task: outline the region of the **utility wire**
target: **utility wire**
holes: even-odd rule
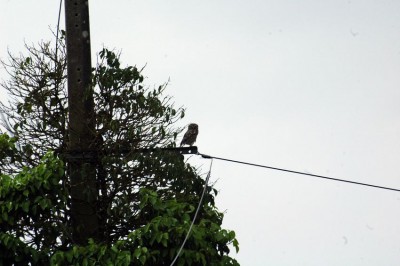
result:
[[[60,0],[58,16],[57,23],[56,40],[55,57],[56,65],[57,63],[58,59],[57,57],[58,47],[59,37],[58,39],[59,31],[60,20],[61,14],[62,4],[62,0]]]
[[[251,163],[240,161],[229,159],[218,157],[198,153],[198,155],[199,155],[206,159],[213,159],[226,161],[234,163],[243,164],[258,167],[270,169],[274,170],[287,172],[297,174],[305,175],[335,181],[342,182],[365,186],[382,189],[400,192],[400,189],[396,189],[394,188],[375,185],[364,183],[347,180],[335,178],[330,177],[326,176],[311,174],[303,172],[295,171],[287,169],[280,168],[263,165]]]
[[[207,188],[208,183],[211,173],[211,171],[213,160],[211,160],[210,168],[206,178],[204,186],[200,200],[191,224],[183,242],[177,254],[174,259],[170,265],[171,266],[173,266],[178,258],[179,258],[181,252],[190,234],[195,221],[199,212],[202,202],[204,198],[205,192]]]
[[[54,73],[57,73],[59,64],[58,63],[58,52],[59,34],[59,30],[61,14],[62,6],[62,0],[60,0],[59,7],[57,23],[56,35],[55,52],[55,58],[54,69]],[[56,93],[58,92],[59,82],[57,75],[55,75],[54,78],[55,83],[55,87]]]

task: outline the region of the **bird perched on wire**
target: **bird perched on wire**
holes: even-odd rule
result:
[[[194,123],[190,123],[192,124],[189,124],[188,129],[184,135],[182,140],[180,144],[180,146],[187,145],[192,146],[196,140],[197,136],[199,132],[198,129],[198,125]]]

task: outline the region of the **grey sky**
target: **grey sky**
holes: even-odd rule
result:
[[[173,96],[177,105],[186,105],[187,114],[182,124],[198,122],[200,132],[197,144],[201,152],[212,155],[379,185],[400,188],[400,126],[399,122],[400,108],[400,2],[387,0],[327,1],[231,1],[113,1],[90,1],[92,50],[94,54],[104,46],[122,51],[123,64],[146,65],[147,84],[151,86],[170,81],[167,93]],[[236,230],[241,250],[236,257],[242,265],[400,265],[400,193],[380,190],[257,168],[214,161],[212,176],[220,192],[217,198],[219,210],[226,210],[224,227]],[[0,0],[0,57],[5,59],[7,47],[16,54],[23,50],[23,41],[30,43],[52,38],[48,28],[56,28],[58,1],[14,1]],[[210,162],[193,157],[189,160],[207,170]],[[7,77],[0,68],[1,79]]]

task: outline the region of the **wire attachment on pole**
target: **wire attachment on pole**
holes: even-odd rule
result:
[[[201,158],[209,159],[213,159],[213,157],[212,156],[199,153],[197,154],[203,157]]]

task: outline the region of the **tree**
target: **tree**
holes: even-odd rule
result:
[[[9,53],[9,62],[2,62],[11,78],[1,86],[9,93],[11,101],[1,104],[0,109],[6,115],[3,122],[11,135],[0,135],[0,250],[0,260],[16,263],[71,265],[169,265],[176,254],[188,230],[205,183],[199,174],[199,170],[183,161],[180,155],[170,151],[164,151],[158,148],[175,147],[176,138],[181,129],[173,127],[175,123],[184,116],[184,108],[174,108],[171,97],[164,96],[165,84],[155,88],[145,86],[142,71],[133,66],[121,67],[120,56],[114,52],[104,48],[99,52],[97,65],[93,69],[92,84],[95,107],[96,132],[91,147],[84,155],[96,161],[97,168],[96,175],[98,194],[96,209],[101,225],[99,239],[91,239],[86,246],[78,246],[73,242],[70,214],[70,184],[67,159],[75,158],[79,160],[83,155],[67,151],[68,131],[68,112],[66,86],[66,68],[64,39],[60,38],[57,51],[47,42],[41,42],[38,46],[26,45],[28,55],[15,56]],[[238,245],[234,231],[221,229],[223,214],[215,207],[216,190],[207,184],[206,194],[198,217],[177,265],[238,265],[237,261],[228,256],[230,252],[228,245],[232,244],[238,252]],[[150,148],[155,150],[147,153],[137,151]]]

